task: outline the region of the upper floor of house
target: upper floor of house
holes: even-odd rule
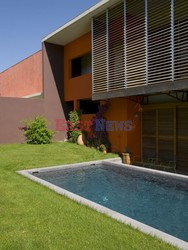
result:
[[[82,14],[60,28],[43,39],[43,45],[50,44],[62,48],[62,54],[57,65],[53,67],[56,68],[55,78],[62,78],[63,92],[65,101],[69,101],[87,99],[99,100],[117,97],[122,97],[163,93],[171,91],[188,91],[188,1],[182,0],[103,0]],[[50,69],[45,68],[41,52],[40,52],[11,68],[6,72],[1,74],[1,95],[7,91],[9,96],[26,96],[35,92],[42,92],[42,66],[43,72]],[[51,66],[58,61],[50,59]],[[38,88],[37,91],[32,88],[37,84]],[[53,57],[55,50],[48,56]],[[57,76],[57,68],[60,69]]]
[[[99,3],[59,29],[43,39],[43,43],[53,43],[64,47],[64,73],[65,99],[69,100],[74,97],[79,97],[79,99],[92,97],[93,100],[149,94],[188,89],[188,1],[182,0],[165,0],[161,1],[151,0],[104,0]]]

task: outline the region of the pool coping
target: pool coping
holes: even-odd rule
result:
[[[179,248],[179,249],[183,249],[188,250],[188,242],[175,237],[145,224],[126,216],[113,210],[82,197],[67,190],[59,187],[46,181],[39,178],[31,174],[34,172],[41,172],[52,171],[60,169],[65,169],[83,167],[87,165],[98,164],[107,164],[112,166],[128,168],[130,171],[130,169],[142,171],[149,173],[153,173],[157,175],[169,176],[171,177],[188,181],[188,176],[177,174],[165,172],[157,170],[145,168],[132,165],[128,165],[120,163],[120,158],[112,158],[103,160],[93,161],[78,163],[55,166],[43,168],[37,168],[25,170],[17,171],[17,173],[31,180],[49,188],[57,193],[77,202],[87,206],[116,220],[123,223],[131,226],[132,227],[152,236],[154,236],[170,244]]]

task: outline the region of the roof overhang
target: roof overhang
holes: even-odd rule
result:
[[[145,85],[136,87],[128,88],[106,92],[98,93],[92,95],[92,100],[99,100],[115,98],[122,97],[126,97],[144,95],[152,95],[162,93],[167,93],[175,91],[188,91],[188,80],[186,79],[182,80],[179,80],[172,82],[171,81],[167,82],[160,83],[154,84]]]
[[[91,18],[94,16],[99,14],[108,8],[120,1],[121,0],[103,0],[84,12],[80,15],[75,18],[50,34],[44,38],[43,38],[42,42],[46,42],[59,45],[65,45],[78,38],[91,31]]]

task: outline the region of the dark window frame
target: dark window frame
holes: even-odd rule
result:
[[[79,77],[83,75],[90,74],[92,73],[92,59],[91,52],[92,51],[88,52],[78,57],[74,58],[70,60],[70,68],[71,68],[70,72],[70,76],[71,80],[73,78]],[[84,59],[83,61],[84,56],[86,58],[88,56],[90,57],[88,57],[90,61],[89,63],[89,67],[87,68],[89,68],[88,72],[84,73],[83,71],[84,71],[83,65]]]

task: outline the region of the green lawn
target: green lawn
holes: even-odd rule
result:
[[[53,250],[64,249],[147,249],[166,249],[175,249],[157,239],[144,234],[114,220],[87,207],[81,205],[55,193],[48,189],[17,174],[16,170],[28,169],[35,167],[49,166],[100,159],[115,156],[111,154],[105,155],[92,149],[68,143],[54,143],[50,145],[43,145],[39,146],[20,144],[22,145],[1,145],[0,148],[0,249],[22,250],[37,249]]]

